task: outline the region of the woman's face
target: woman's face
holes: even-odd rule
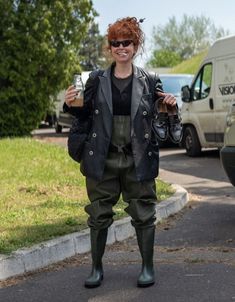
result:
[[[111,54],[116,63],[125,63],[132,62],[132,60],[136,52],[136,48],[133,43],[131,39],[123,38],[124,37],[119,37],[118,39],[110,41],[110,46]]]

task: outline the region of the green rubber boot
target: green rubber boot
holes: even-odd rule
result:
[[[100,286],[103,279],[103,275],[102,258],[104,253],[107,237],[108,229],[106,228],[107,229],[96,230],[91,228],[90,231],[91,248],[92,264],[92,269],[91,273],[85,282],[85,287],[90,288],[92,288]]]
[[[153,285],[155,282],[155,278],[153,262],[154,242],[155,231],[155,227],[149,227],[151,228],[141,229],[136,229],[137,240],[142,258],[142,270],[138,278],[137,285],[139,287],[147,287]]]

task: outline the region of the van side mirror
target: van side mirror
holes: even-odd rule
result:
[[[190,89],[188,85],[186,85],[182,87],[181,90],[181,97],[183,102],[190,102]]]

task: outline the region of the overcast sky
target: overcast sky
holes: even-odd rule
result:
[[[146,50],[143,59],[138,59],[139,65],[142,65],[144,61],[148,58],[149,51],[151,43],[152,31],[153,27],[160,25],[164,26],[171,17],[175,16],[179,23],[182,19],[183,14],[190,16],[202,16],[209,17],[216,27],[222,27],[226,30],[229,30],[231,34],[235,34],[235,0],[223,0],[218,3],[214,0],[198,0],[194,1],[188,0],[176,0],[178,1],[170,0],[142,0],[144,1],[136,0],[93,0],[94,7],[99,14],[100,15],[97,20],[101,34],[105,34],[108,24],[113,23],[116,19],[128,16],[134,16],[138,18],[147,18],[142,24],[142,28],[146,36]]]

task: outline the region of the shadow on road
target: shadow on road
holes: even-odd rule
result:
[[[156,239],[157,244],[161,246],[182,247],[213,247],[224,248],[222,247],[231,248],[235,248],[235,201],[230,204],[228,200],[223,203],[211,202],[196,202],[191,205],[191,210],[186,212],[180,219],[171,226],[165,230],[157,232]]]
[[[227,177],[223,169],[220,159],[219,150],[209,150],[203,151],[200,157],[188,157],[183,149],[172,149],[177,152],[172,153],[165,149],[164,150],[164,154],[160,149],[160,156],[161,154],[160,163],[160,168],[161,168],[167,171],[194,176],[200,178],[204,178],[212,180],[229,182]]]

